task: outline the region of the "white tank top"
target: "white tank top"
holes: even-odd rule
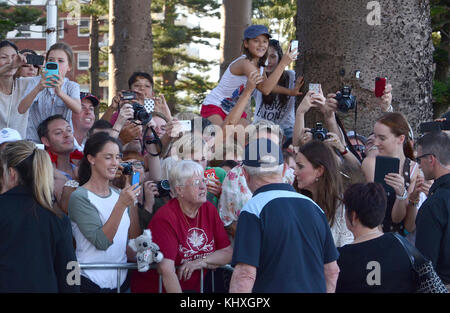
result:
[[[228,115],[232,108],[234,107],[245,87],[247,82],[247,75],[235,75],[231,73],[230,68],[236,61],[246,58],[246,55],[243,55],[233,61],[228,67],[222,77],[217,87],[216,87],[208,94],[203,102],[203,105],[214,105],[220,107],[224,113]],[[262,75],[264,69],[262,66],[260,69]]]

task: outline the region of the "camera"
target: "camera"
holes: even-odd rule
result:
[[[125,91],[123,92],[122,93],[122,100],[135,100],[137,97],[135,92],[129,91]]]
[[[350,110],[355,108],[356,104],[356,97],[352,95],[351,94],[351,87],[347,86],[344,86],[339,93],[337,93],[335,98],[338,102],[338,110],[344,113],[348,112]]]
[[[148,123],[152,118],[152,114],[147,112],[145,108],[140,104],[136,102],[132,102],[131,104],[134,111],[134,115],[133,118],[134,120],[138,120],[140,121],[144,124]]]
[[[125,91],[123,92],[122,93],[122,100],[126,100],[131,101],[131,103],[134,113],[133,120],[138,120],[142,122],[144,124],[148,123],[152,118],[152,113],[154,109],[154,100],[152,99],[145,99],[144,102],[144,106],[143,106],[139,103],[135,101],[132,101],[137,99],[136,93],[132,91]]]
[[[168,180],[164,180],[156,182],[156,185],[158,190],[159,196],[158,195],[159,199],[161,197],[169,196],[170,194],[170,185]]]
[[[317,140],[324,141],[327,137],[328,130],[325,128],[324,128],[322,123],[321,122],[317,122],[316,125],[316,127],[311,129],[313,140]]]
[[[128,162],[123,162],[125,163],[120,163],[120,164],[123,168],[123,172],[122,170],[123,175],[133,175],[133,168],[132,163]]]

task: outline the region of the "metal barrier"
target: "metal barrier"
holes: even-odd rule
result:
[[[102,270],[111,269],[117,269],[117,293],[120,293],[121,270],[125,269],[130,270],[137,269],[137,263],[80,263],[79,265],[80,269],[88,270],[89,269],[104,269]],[[204,276],[203,269],[200,269],[200,293],[204,293]],[[159,293],[162,293],[162,276],[163,275],[159,274],[159,284],[158,289]],[[225,265],[218,268],[220,268],[228,270],[233,271],[233,267],[228,264]],[[212,271],[212,292],[216,291],[215,290],[214,279],[214,270],[210,270]],[[152,269],[157,270],[157,264],[150,264],[150,270]]]

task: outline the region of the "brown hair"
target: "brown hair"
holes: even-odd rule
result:
[[[318,189],[321,193],[317,199],[313,199],[325,213],[331,227],[334,224],[336,211],[343,190],[341,176],[339,173],[339,167],[334,153],[328,145],[321,141],[313,140],[302,146],[299,151],[301,153],[305,156],[315,169],[322,165],[324,170],[323,174],[318,181]],[[298,192],[304,193],[304,191],[302,190]]]
[[[412,140],[412,133],[411,128],[406,118],[402,113],[398,112],[392,112],[390,113],[386,113],[380,118],[376,121],[388,127],[393,134],[397,137],[404,135],[405,137],[403,148],[404,155],[413,161],[415,159],[414,154],[414,150]]]
[[[245,47],[245,41],[249,42],[247,41],[250,39],[244,39],[242,43],[242,48],[241,46],[242,53],[246,55],[247,59],[251,61],[253,58],[253,57],[248,48]],[[269,51],[268,47],[267,50],[264,56],[260,58],[258,64],[258,68],[260,67],[264,67],[267,65],[265,64],[268,57]]]
[[[72,67],[73,65],[73,61],[74,57],[73,56],[73,52],[70,46],[66,44],[61,42],[62,43],[57,43],[51,46],[47,52],[46,55],[46,62],[48,62],[48,58],[51,51],[56,50],[63,50],[66,54],[68,58],[69,65]]]

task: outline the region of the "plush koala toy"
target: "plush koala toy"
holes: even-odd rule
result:
[[[150,229],[146,229],[140,236],[135,239],[131,239],[128,244],[130,248],[132,248],[134,252],[137,252],[136,259],[137,257],[138,271],[141,272],[145,272],[149,270],[150,264],[154,262],[157,263],[161,262],[163,258],[163,254],[161,253],[158,245],[152,242],[152,237]]]

